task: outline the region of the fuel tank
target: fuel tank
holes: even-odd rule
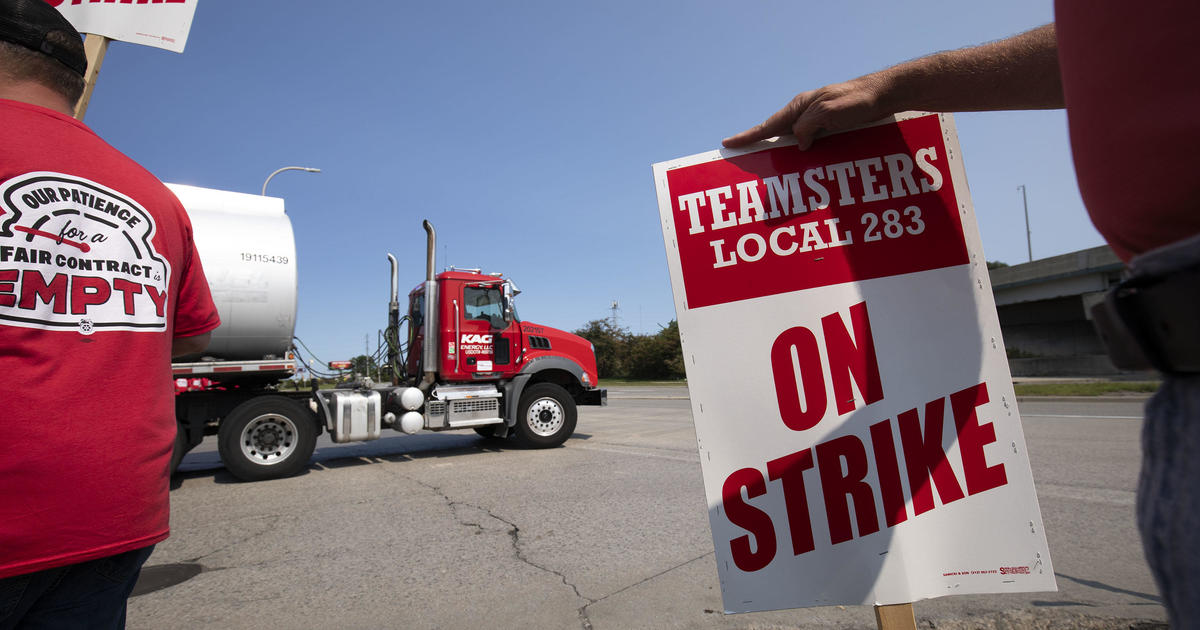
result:
[[[293,230],[282,199],[178,184],[167,184],[183,204],[192,224],[195,241],[222,323],[213,333],[210,345],[200,356],[226,360],[246,360],[283,357],[291,345],[295,324],[297,304],[297,263]]]

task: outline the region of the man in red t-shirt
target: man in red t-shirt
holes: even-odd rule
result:
[[[82,90],[86,60],[80,35],[57,11],[41,0],[0,0],[0,375],[0,606],[0,630],[15,627],[124,627],[125,602],[152,547],[168,536],[169,461],[176,429],[170,358],[203,350],[219,321],[192,239],[190,222],[177,199],[153,176],[70,116]]]
[[[1161,389],[1147,405],[1143,436],[1143,461],[1138,494],[1138,518],[1146,554],[1174,627],[1200,627],[1200,412],[1200,349],[1162,341],[1196,336],[1200,269],[1200,132],[1200,48],[1194,40],[1200,21],[1200,4],[1192,0],[1150,0],[1135,4],[1056,0],[1056,22],[998,42],[931,55],[851,80],[800,93],[762,124],[724,140],[725,147],[736,148],[777,135],[794,133],[802,150],[811,146],[819,133],[846,130],[905,110],[969,111],[1066,108],[1075,165],[1081,193],[1094,224],[1136,278],[1146,277],[1156,283],[1138,285],[1142,293],[1155,292],[1156,307],[1126,320],[1147,355],[1161,357],[1156,365],[1165,372]],[[1151,321],[1160,329],[1177,331],[1172,338],[1152,331]]]

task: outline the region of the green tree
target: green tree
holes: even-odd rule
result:
[[[657,334],[669,348],[664,360],[668,378],[679,379],[685,378],[685,363],[682,351],[680,334],[677,320],[672,320]]]
[[[355,373],[361,376],[370,376],[374,377],[376,373],[377,365],[374,359],[365,355],[359,355],[351,359],[351,370]]]
[[[630,343],[628,377],[642,379],[678,379],[684,376],[684,367],[677,321],[673,320],[668,325],[661,328],[659,332],[653,335],[641,335],[633,337]]]
[[[594,345],[598,372],[601,378],[612,378],[626,375],[631,335],[628,330],[615,326],[607,319],[589,321],[583,328],[574,331],[575,334],[588,340]]]

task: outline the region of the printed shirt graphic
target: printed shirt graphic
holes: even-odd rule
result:
[[[156,228],[153,217],[135,202],[121,194],[91,181],[59,173],[38,172],[16,177],[0,185],[0,320],[9,325],[48,329],[75,329],[88,336],[97,330],[162,331],[167,330],[167,291],[171,270],[170,263],[156,252],[151,240]]]

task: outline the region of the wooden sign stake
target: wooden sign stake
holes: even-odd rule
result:
[[[84,46],[88,64],[85,76],[85,89],[76,105],[74,117],[78,120],[82,120],[87,110],[108,45],[111,40],[107,37],[89,33],[84,42]]]
[[[874,609],[879,630],[916,630],[914,611],[911,603],[889,605],[876,605]]]

